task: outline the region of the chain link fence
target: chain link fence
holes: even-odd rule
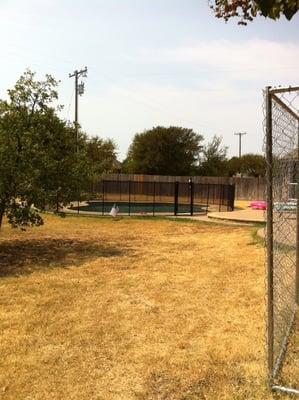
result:
[[[299,290],[299,272],[298,209],[297,205],[299,189],[298,184],[298,149],[299,105],[299,87],[295,87],[272,89],[270,87],[265,89],[265,120],[267,171],[267,226],[266,230],[267,264],[267,345],[269,382],[271,389],[299,395],[299,322],[298,318]]]

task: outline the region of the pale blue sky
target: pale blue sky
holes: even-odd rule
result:
[[[262,89],[267,85],[298,85],[299,51],[298,32],[299,14],[290,23],[284,19],[274,22],[259,18],[246,27],[238,26],[236,21],[224,22],[215,18],[206,0],[45,0],[0,0],[1,69],[0,80],[0,97],[5,97],[7,88],[11,87],[22,72],[28,67],[37,72],[40,78],[47,72],[61,80],[59,92],[61,103],[65,105],[63,117],[72,119],[74,105],[73,80],[68,78],[68,73],[85,66],[89,68],[85,95],[79,99],[79,118],[83,129],[90,135],[113,138],[118,146],[120,160],[124,157],[134,134],[157,125],[178,125],[192,128],[210,140],[214,134],[222,135],[224,143],[229,147],[229,155],[237,155],[238,145],[234,132],[243,131],[249,132],[243,140],[243,152],[262,152]]]

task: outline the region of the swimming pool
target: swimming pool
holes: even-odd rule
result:
[[[119,202],[105,201],[92,201],[85,204],[81,204],[79,207],[75,206],[69,208],[73,210],[77,210],[80,212],[90,212],[101,213],[102,215],[109,214],[113,206],[116,205],[119,209],[119,214],[138,214],[142,215],[167,214],[175,214],[175,203],[165,203],[160,202],[156,203],[146,202],[131,202],[123,201]],[[183,204],[179,203],[177,206],[177,214],[191,214],[191,208],[190,204]],[[206,213],[206,206],[195,204],[193,206],[193,213]]]

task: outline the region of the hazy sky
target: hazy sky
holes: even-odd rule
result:
[[[87,65],[89,74],[85,81],[86,92],[79,100],[79,121],[85,131],[90,135],[113,138],[118,146],[120,160],[124,157],[134,134],[157,125],[177,125],[191,128],[204,135],[208,142],[214,134],[222,135],[224,143],[229,147],[229,155],[238,155],[238,142],[234,132],[245,131],[249,134],[243,138],[243,152],[261,152],[263,137],[262,89],[267,85],[299,85],[299,14],[290,23],[284,19],[274,22],[259,18],[246,27],[240,26],[233,20],[226,24],[214,17],[205,0],[30,0],[0,0],[1,69],[0,80],[0,97],[5,97],[7,89],[12,86],[23,71],[28,67],[36,72],[40,78],[47,72],[62,81],[59,90],[61,104],[65,105],[62,117],[73,120],[74,110],[74,81],[68,78],[68,73]]]

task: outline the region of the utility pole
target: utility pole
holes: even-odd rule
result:
[[[84,67],[86,68],[80,70],[76,70],[71,74],[70,72],[69,77],[70,78],[75,77],[75,121],[74,119],[75,126],[76,138],[77,152],[78,150],[78,95],[80,95],[81,96],[84,92],[84,83],[82,80],[79,84],[78,81],[80,76],[85,77],[87,77],[87,67]]]
[[[241,132],[233,134],[239,136],[239,158],[241,158],[241,140],[242,136],[247,134],[247,132]]]
[[[75,118],[74,122],[75,126],[76,142],[76,147],[77,159],[79,155],[79,141],[78,132],[79,134],[78,125],[78,95],[82,96],[81,95],[84,93],[84,83],[81,81],[79,84],[78,81],[80,76],[85,77],[87,77],[87,67],[84,67],[86,68],[80,70],[76,70],[71,74],[70,72],[69,77],[70,78],[75,77]],[[80,188],[78,183],[77,212],[79,216],[80,204]]]

